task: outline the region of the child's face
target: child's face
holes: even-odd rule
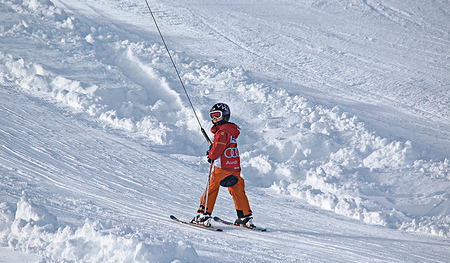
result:
[[[212,120],[214,124],[218,123],[219,122],[224,118],[222,117],[218,119],[216,118]]]

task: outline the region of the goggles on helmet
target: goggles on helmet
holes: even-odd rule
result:
[[[211,120],[218,119],[222,118],[222,111],[218,110],[216,111],[212,111],[209,113]]]

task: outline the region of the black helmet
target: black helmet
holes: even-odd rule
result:
[[[224,103],[218,103],[214,105],[213,106],[210,111],[210,117],[211,119],[223,117],[223,121],[226,122],[228,122],[230,118],[230,109],[228,105]]]

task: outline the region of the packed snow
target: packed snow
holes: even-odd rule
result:
[[[355,0],[351,1],[282,0],[242,1],[149,1],[199,118],[195,117],[144,1],[130,0],[75,1],[61,0],[0,0],[0,82],[1,88],[0,105],[0,246],[35,255],[38,262],[389,262],[450,262],[450,162],[448,158],[450,143],[450,7],[446,1]],[[208,116],[209,109],[215,102],[226,102],[231,108],[231,120],[241,127],[239,142],[243,171],[255,223],[269,229],[266,234],[220,225],[224,233],[211,233],[170,222],[170,213],[187,220],[194,216],[205,184],[209,166],[204,155],[208,146],[200,131],[199,123],[207,130],[211,125]],[[214,214],[232,220],[235,216],[230,198],[222,189]]]

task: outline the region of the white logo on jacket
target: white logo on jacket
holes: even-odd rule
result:
[[[237,148],[227,148],[224,152],[224,156],[227,158],[235,158],[240,157],[239,152]]]

